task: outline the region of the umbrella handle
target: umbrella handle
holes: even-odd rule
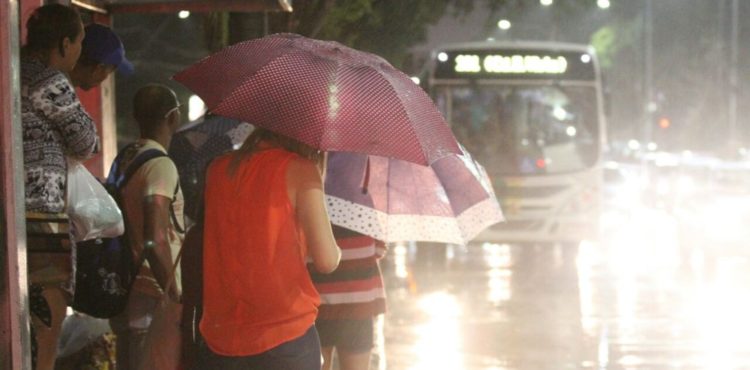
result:
[[[368,194],[368,189],[370,178],[370,156],[366,156],[366,163],[362,184],[362,194]]]

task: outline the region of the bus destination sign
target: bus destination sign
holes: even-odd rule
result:
[[[454,71],[461,73],[476,73],[484,71],[488,73],[509,74],[561,74],[566,72],[568,64],[567,59],[561,56],[556,57],[532,55],[517,55],[507,56],[499,54],[495,54],[487,55],[482,58],[476,54],[458,54],[454,60]]]
[[[445,78],[486,78],[495,79],[500,78],[523,79],[562,79],[593,80],[595,76],[593,62],[590,54],[579,52],[544,52],[536,53],[532,50],[463,50],[463,51],[438,52],[434,77],[438,79]]]

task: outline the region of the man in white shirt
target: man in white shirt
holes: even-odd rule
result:
[[[145,263],[141,268],[131,291],[127,308],[123,313],[110,320],[110,324],[117,337],[117,358],[118,370],[135,369],[144,351],[144,340],[152,319],[154,311],[172,274],[173,265],[183,241],[183,197],[178,185],[179,179],[176,167],[167,155],[148,160],[134,174],[122,190],[123,210],[129,242],[139,262],[145,253]],[[181,123],[180,105],[174,92],[163,85],[148,85],[138,90],[134,98],[134,115],[141,133],[140,138],[123,153],[121,168],[125,168],[138,155],[148,150],[156,149],[166,154],[172,136]],[[175,271],[175,281],[166,293],[174,300],[179,300],[181,290],[180,281],[180,268]]]

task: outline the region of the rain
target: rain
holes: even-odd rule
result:
[[[282,31],[334,42],[385,58],[371,63],[401,71],[382,79],[384,86],[407,86],[415,90],[388,98],[388,114],[401,111],[392,106],[427,96],[435,117],[442,117],[459,149],[424,133],[421,144],[434,152],[406,148],[407,139],[420,136],[402,127],[361,138],[371,148],[389,146],[421,155],[420,161],[330,145],[324,181],[330,222],[386,242],[388,252],[379,262],[385,288],[387,311],[375,318],[370,370],[665,370],[729,370],[750,368],[750,247],[750,89],[750,2],[738,0],[420,0],[385,4],[374,0],[340,1],[294,1],[292,14],[183,11],[165,14],[131,13],[115,15],[113,25],[138,73],[116,77],[110,115],[116,126],[109,144],[121,148],[138,137],[131,106],[133,94],[141,86],[154,81],[173,88],[186,109],[186,125],[176,135],[170,152],[181,174],[186,201],[202,199],[203,169],[217,153],[239,148],[253,129],[251,119],[215,113],[198,95],[207,72],[201,72],[192,88],[178,77],[187,67],[227,47]],[[326,120],[347,120],[352,86],[326,75],[307,76],[301,69],[283,92],[309,102],[304,85],[324,80]],[[355,66],[335,77],[351,82],[363,67]],[[198,217],[198,207],[188,202],[185,211],[191,225]],[[281,111],[272,103],[257,114],[267,118]],[[241,96],[271,96],[247,85]],[[364,125],[367,129],[386,113],[373,113]],[[404,109],[404,122],[425,111]],[[343,137],[343,129],[327,133],[326,141]],[[196,157],[198,143],[205,144],[203,157]],[[235,103],[251,110],[256,102]],[[83,11],[85,22],[97,18]],[[107,331],[102,321],[96,333]]]

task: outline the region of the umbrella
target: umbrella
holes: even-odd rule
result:
[[[215,115],[209,115],[182,128],[173,135],[169,148],[169,155],[176,165],[180,178],[180,183],[185,200],[185,214],[193,220],[196,219],[198,205],[203,192],[205,170],[210,160],[217,156],[233,149],[242,143],[252,130],[252,125],[240,121]]]
[[[503,220],[502,212],[484,168],[473,160],[468,153],[445,157],[426,167],[395,159],[351,153],[329,153],[325,185],[326,199],[330,218],[332,223],[373,237],[387,242],[408,241],[430,241],[460,244],[465,244],[485,228]]]
[[[242,120],[296,139],[321,150],[356,152],[397,158],[426,165],[444,156],[460,152],[452,132],[428,95],[407,76],[376,55],[352,49],[335,42],[315,40],[292,34],[277,34],[239,43],[224,49],[200,61],[172,77],[200,96],[211,111],[217,114]]]

